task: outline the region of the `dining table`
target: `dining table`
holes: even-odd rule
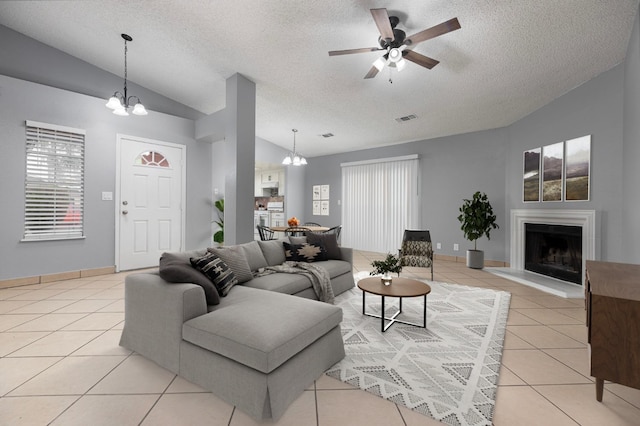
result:
[[[326,231],[330,229],[329,227],[321,226],[314,226],[310,225],[306,226],[304,225],[300,225],[295,227],[296,228],[305,228],[312,232],[322,232]],[[293,227],[285,226],[276,226],[272,227],[268,227],[272,230],[276,232],[284,232],[288,229]]]

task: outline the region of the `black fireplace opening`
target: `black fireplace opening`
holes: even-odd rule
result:
[[[525,269],[531,271],[569,282],[581,285],[582,253],[582,227],[578,226],[553,225],[545,224],[533,224],[525,223]]]

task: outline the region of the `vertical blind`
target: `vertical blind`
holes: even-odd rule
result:
[[[342,245],[360,250],[396,254],[401,243],[404,229],[419,229],[418,157],[414,156],[392,158],[370,162],[342,163],[342,191],[343,197],[342,220]]]
[[[36,240],[78,238],[83,237],[84,195],[84,153],[85,131],[56,125],[26,121],[26,156],[24,241]]]

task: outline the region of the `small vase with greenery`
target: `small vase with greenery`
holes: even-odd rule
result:
[[[460,215],[457,217],[461,224],[461,228],[467,240],[474,242],[474,250],[467,250],[467,266],[476,269],[481,269],[484,265],[484,254],[481,250],[477,250],[477,245],[476,241],[484,235],[490,241],[490,231],[499,227],[496,223],[496,216],[493,212],[492,207],[486,194],[476,191],[472,199],[464,199],[463,205],[459,209]]]
[[[390,253],[389,252],[384,260],[376,260],[371,263],[374,269],[370,273],[370,275],[383,275],[382,281],[386,284],[390,284],[391,280],[390,273],[396,273],[399,277],[401,272],[402,267],[398,258]]]
[[[220,229],[214,233],[213,241],[219,244],[219,245],[223,245],[224,241],[224,199],[216,200],[214,204],[217,210],[218,220],[214,221]]]

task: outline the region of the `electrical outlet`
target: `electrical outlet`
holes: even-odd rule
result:
[[[459,251],[459,244],[454,244],[453,246],[453,250],[455,251]]]
[[[439,242],[437,243],[436,244],[436,249],[441,249],[441,243]]]

